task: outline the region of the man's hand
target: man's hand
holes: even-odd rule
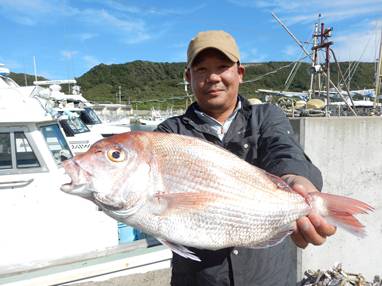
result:
[[[297,220],[295,225],[295,229],[291,236],[294,242],[298,247],[302,248],[306,248],[309,243],[316,245],[320,245],[324,243],[327,237],[333,235],[336,231],[336,227],[326,222],[326,221],[323,217],[316,213],[312,213],[307,216],[301,218]],[[314,192],[319,192],[310,181],[304,177],[295,175],[285,175],[281,177],[291,186],[294,191],[303,195],[307,193]]]

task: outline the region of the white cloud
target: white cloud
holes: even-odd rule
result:
[[[101,63],[101,61],[95,57],[90,55],[86,55],[81,58],[84,60],[85,64],[89,69]]]
[[[50,11],[53,7],[50,3],[54,2],[52,1],[48,2],[43,0],[32,0],[34,1],[26,0],[2,0],[1,3],[1,8],[4,9],[22,12],[25,13],[44,13]]]
[[[20,69],[24,66],[17,60],[11,59],[9,58],[5,59],[2,57],[0,57],[0,63],[5,65],[5,67],[10,69],[12,71],[14,69]]]
[[[65,1],[55,0],[32,0],[34,1],[26,0],[1,0],[0,7],[0,14],[5,17],[17,23],[30,26],[35,25],[40,22],[49,22],[54,21],[60,16],[69,16],[78,14],[78,9],[67,5]]]
[[[121,40],[128,43],[136,43],[144,41],[149,39],[153,36],[147,30],[146,24],[143,20],[137,19],[129,19],[121,17],[118,17],[105,10],[86,9],[82,13],[82,20],[93,25],[102,25],[102,28],[106,26],[113,29],[120,34]]]
[[[38,76],[41,76],[47,79],[51,80],[59,78],[58,76],[51,73],[51,71],[41,70],[42,71],[37,71]]]
[[[95,33],[89,33],[83,32],[85,33],[74,34],[73,37],[81,41],[81,42],[85,42],[86,41],[97,37],[99,35]]]
[[[375,5],[373,6],[366,6],[352,7],[354,8],[349,7],[345,9],[341,8],[332,10],[327,7],[322,10],[318,13],[317,11],[308,11],[303,14],[299,14],[295,15],[291,14],[288,16],[286,16],[288,25],[301,24],[312,22],[316,20],[319,13],[322,15],[322,20],[331,23],[342,22],[340,21],[346,20],[357,17],[366,17],[373,13],[382,12],[382,5]]]
[[[299,48],[295,45],[288,45],[288,47],[287,45],[283,51],[283,53],[289,57],[296,56],[299,52]]]
[[[36,25],[37,21],[34,19],[27,16],[20,16],[14,15],[16,16],[13,16],[12,20],[16,23],[27,26],[32,26]]]
[[[350,60],[372,62],[376,60],[378,52],[379,52],[380,34],[375,31],[367,33],[360,31],[362,32],[350,33],[346,35],[334,38],[335,43],[333,49],[337,57],[338,61],[346,61]]]
[[[267,56],[266,54],[261,53],[260,54],[256,48],[251,48],[253,49],[246,50],[242,50],[241,53],[241,61],[244,63],[255,63],[262,62],[266,61],[268,57]]]
[[[73,51],[63,50],[62,52],[61,50],[61,55],[66,59],[72,59],[77,53],[78,55],[78,51]]]
[[[335,43],[332,47],[340,61],[354,60],[369,61],[374,61],[376,56],[376,39],[376,27],[381,28],[381,23],[380,16],[382,12],[382,0],[337,0],[333,1],[311,0],[296,0],[292,1],[288,0],[226,0],[232,4],[264,10],[273,10],[281,20],[289,27],[296,24],[300,27],[308,27],[308,24],[313,26],[313,23],[317,21],[318,15],[322,15],[321,20],[327,24],[334,27],[333,38],[330,39]],[[287,46],[283,51],[285,55],[296,56],[293,46]],[[300,49],[296,45],[296,52]],[[348,23],[345,25],[339,25],[343,23]]]
[[[288,25],[311,22],[315,21],[320,12],[324,17],[325,21],[336,22],[355,17],[365,16],[366,17],[373,13],[376,14],[382,12],[382,4],[381,0],[337,0],[333,1],[311,0],[296,0],[292,1],[288,0],[237,0],[226,0],[229,2],[236,5],[246,7],[273,11],[277,14],[279,14],[281,19]]]
[[[134,6],[129,3],[126,3],[126,1],[110,0],[104,1],[106,0],[101,0],[100,4],[101,3],[107,6],[111,9],[126,13],[136,14],[143,15],[159,15],[163,16],[174,15],[182,15],[191,14],[201,9],[207,5],[205,3],[201,4],[191,7],[183,8],[185,9],[175,8],[167,9],[160,6],[150,6],[146,5],[138,6]]]
[[[256,7],[258,8],[267,7],[267,1],[263,1],[261,0],[257,1],[247,0],[227,0],[227,2],[228,2],[235,5],[243,7],[256,8]]]
[[[143,19],[144,15],[153,14],[163,15],[172,14],[180,14],[186,11],[176,10],[162,10],[155,7],[134,7],[126,4],[120,1],[97,1],[98,5],[92,5],[95,7],[104,7],[104,9],[100,8],[79,8],[79,6],[74,6],[75,2],[56,0],[1,0],[0,9],[0,15],[1,15],[19,24],[30,26],[36,25],[42,23],[50,23],[62,21],[68,22],[81,22],[87,25],[86,29],[90,31],[97,29],[98,33],[90,32],[77,33],[77,36],[80,41],[85,41],[100,35],[104,32],[118,34],[121,42],[131,44],[143,42],[162,35],[165,28],[165,21],[161,26],[161,33],[155,32],[151,32],[147,25],[147,21]],[[205,4],[195,7],[193,10],[201,8]],[[158,26],[154,28],[157,31]]]
[[[308,10],[327,9],[340,9],[345,10],[349,8],[360,7],[375,6],[381,6],[381,0],[339,0],[333,1],[311,0],[296,0],[292,1],[288,0],[227,0],[228,2],[239,6],[248,7],[252,7],[277,10],[282,11],[287,13],[292,12],[296,12],[301,13]]]

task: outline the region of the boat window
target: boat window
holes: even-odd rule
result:
[[[66,137],[71,137],[75,136],[75,134],[73,130],[71,128],[67,122],[67,120],[65,119],[61,119],[59,122],[64,132]]]
[[[17,168],[33,168],[40,167],[40,164],[27,139],[25,136],[24,132],[15,132],[14,135],[15,135],[16,157],[16,164]]]
[[[72,130],[74,134],[78,134],[88,132],[90,131],[80,118],[76,117],[72,117],[68,119],[66,119],[66,122],[68,126]]]
[[[48,147],[52,154],[54,158],[56,163],[59,164],[63,161],[72,157],[73,156],[71,152],[67,142],[64,137],[58,125],[56,124],[49,124],[51,125],[41,126],[40,128],[45,139],[47,143]]]
[[[3,169],[11,169],[12,167],[12,161],[11,146],[10,133],[0,133],[0,170]]]
[[[87,107],[85,108],[80,113],[80,117],[85,124],[89,124],[92,125],[96,124],[100,124],[102,123],[100,119],[92,108]]]
[[[1,76],[0,74],[0,87],[5,88],[19,88],[19,85],[14,81],[10,78],[6,76]]]

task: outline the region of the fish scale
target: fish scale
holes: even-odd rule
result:
[[[179,135],[153,132],[131,132],[106,138],[96,143],[85,153],[63,163],[65,170],[72,179],[70,183],[64,185],[60,188],[67,193],[76,194],[92,201],[103,209],[110,216],[156,237],[177,253],[191,259],[198,260],[195,255],[181,245],[211,250],[236,246],[259,248],[272,246],[282,241],[291,231],[295,220],[313,211],[332,220],[338,225],[344,225],[354,234],[362,237],[365,233],[363,226],[353,215],[373,211],[372,207],[358,200],[316,192],[307,194],[296,193],[279,178],[253,166],[224,149],[199,139]]]
[[[193,233],[198,233],[205,232],[209,234],[204,237],[198,236],[196,241],[191,242],[189,238],[188,244],[192,244],[192,246],[198,246],[204,248],[213,249],[222,247],[244,245],[248,245],[248,241],[255,243],[265,238],[270,238],[279,231],[279,227],[288,225],[297,218],[301,216],[301,213],[293,214],[285,212],[278,212],[278,215],[270,214],[265,214],[260,211],[256,212],[252,211],[247,213],[241,209],[241,212],[237,208],[230,211],[226,206],[224,209],[220,206],[210,206],[202,212],[191,217],[182,216],[183,221],[182,224],[192,226],[192,228],[187,227],[182,233],[187,237]],[[210,224],[207,222],[218,222],[218,225],[214,224]],[[222,243],[215,244],[216,241],[220,241]],[[167,234],[170,238],[172,233]],[[267,216],[272,219],[266,219]]]
[[[232,191],[242,197],[248,194],[251,198],[253,195],[253,186],[255,183],[258,189],[263,188],[264,192],[270,189],[265,183],[271,183],[274,189],[274,184],[267,179],[264,183],[259,177],[255,182],[252,178],[256,177],[252,166],[245,162],[239,159],[234,155],[229,153],[232,160],[218,161],[221,157],[220,154],[212,153],[213,156],[208,156],[210,153],[206,152],[205,146],[201,145],[197,145],[193,146],[192,150],[187,150],[188,158],[184,158],[184,148],[181,149],[182,144],[171,143],[179,148],[168,148],[169,142],[166,140],[152,145],[160,156],[162,153],[171,155],[166,156],[166,166],[161,165],[164,174],[169,174],[173,177],[172,182],[177,178],[181,181],[184,180],[184,173],[178,176],[177,171],[186,169],[189,175],[193,180],[197,180],[197,183],[193,183],[193,188],[197,187],[202,184],[212,187],[212,184],[222,183],[232,177],[234,182],[233,184],[237,186],[237,183],[242,183],[242,187],[248,186],[249,192],[237,191]],[[220,190],[223,188],[229,192],[229,186],[221,186],[214,189]],[[219,148],[215,148],[226,156],[228,152]],[[209,174],[214,174],[214,179],[208,178]],[[277,194],[271,190],[270,194],[275,195]],[[192,164],[187,164],[187,162],[192,162]],[[243,163],[248,164],[246,167]],[[263,173],[261,176],[266,177]]]

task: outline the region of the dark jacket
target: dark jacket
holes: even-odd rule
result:
[[[268,104],[255,105],[251,106],[247,100],[239,96],[242,106],[221,142],[208,125],[195,114],[194,109],[198,108],[196,103],[192,104],[183,115],[168,119],[157,127],[156,131],[176,133],[201,138],[221,146],[232,152],[248,162],[276,175],[281,176],[285,174],[294,174],[306,177],[320,190],[322,186],[322,179],[320,171],[313,165],[300,146],[295,141],[292,128],[286,116],[278,107]],[[289,238],[278,245],[265,249],[228,248],[216,251],[202,250],[191,248],[202,261],[196,262],[179,256],[174,253],[171,285],[233,285],[237,286],[264,285],[296,285],[296,248]]]

